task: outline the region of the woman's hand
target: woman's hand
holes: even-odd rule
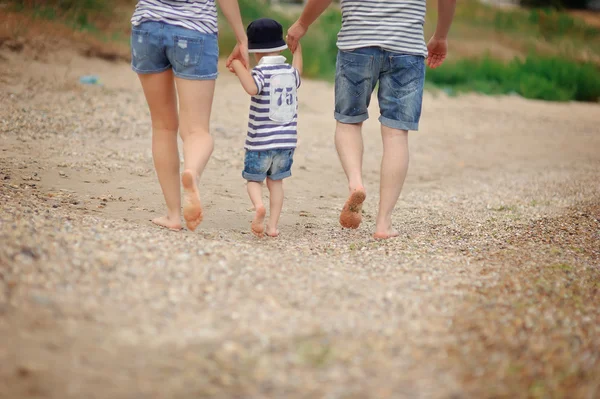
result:
[[[234,48],[227,60],[226,67],[232,72],[234,72],[231,65],[234,59],[240,60],[246,69],[249,69],[249,64],[250,66],[249,59],[248,48],[247,43],[243,42],[244,43],[238,43]]]
[[[249,61],[247,39],[246,32],[242,20],[239,7],[238,0],[219,0],[220,7],[222,12],[226,18],[234,32],[237,40],[237,44],[228,58],[226,65],[229,70],[232,71],[231,62],[235,59],[239,59],[247,69],[249,66]]]

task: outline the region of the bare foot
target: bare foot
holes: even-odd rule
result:
[[[387,231],[377,232],[372,236],[376,239],[383,240],[397,237],[400,235],[398,231],[394,229],[388,229]]]
[[[169,229],[173,231],[179,231],[183,228],[179,219],[175,220],[171,220],[168,216],[162,216],[164,217],[159,217],[152,220],[152,224],[153,223],[159,226]]]
[[[340,215],[340,223],[343,227],[355,229],[358,228],[362,220],[362,205],[366,198],[366,194],[363,188],[359,188],[352,193],[345,204],[342,211]]]
[[[252,233],[258,237],[262,237],[264,233],[265,228],[264,227],[264,221],[266,213],[266,210],[263,205],[257,208],[257,209],[253,220],[251,226]]]
[[[190,170],[186,170],[182,175],[182,183],[184,190],[184,201],[183,214],[186,221],[186,224],[189,230],[194,231],[203,220],[203,213],[200,201],[199,193],[195,181],[195,174]]]
[[[279,236],[280,233],[278,229],[276,228],[273,229],[269,227],[267,227],[266,234],[270,237],[274,238]]]

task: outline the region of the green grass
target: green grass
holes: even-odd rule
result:
[[[447,64],[440,68],[427,71],[427,80],[439,87],[449,87],[458,92],[474,91],[486,94],[518,94],[526,98],[553,101],[568,101],[573,100],[594,102],[600,100],[600,69],[592,63],[580,63],[559,57],[546,57],[532,54],[523,59],[517,58],[507,63],[493,59],[488,56],[478,59],[465,59]]]

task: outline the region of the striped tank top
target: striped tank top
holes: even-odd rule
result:
[[[341,0],[342,12],[342,27],[338,35],[337,45],[340,50],[351,50],[364,47],[379,47],[392,52],[406,54],[427,56],[427,49],[424,39],[423,25],[425,21],[426,5],[426,0]]]
[[[265,56],[251,72],[259,93],[251,98],[247,138],[246,137],[245,149],[249,151],[259,151],[277,149],[292,149],[297,147],[297,111],[298,107],[297,90],[301,83],[298,71],[292,66],[286,63],[285,56]]]
[[[218,34],[217,11],[215,0],[138,0],[131,22],[135,26],[147,21],[163,22],[172,25],[178,26],[208,34]]]

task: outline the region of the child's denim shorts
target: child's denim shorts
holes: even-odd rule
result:
[[[273,149],[275,150],[253,151],[246,151],[244,166],[244,170],[242,174],[243,178],[249,181],[257,182],[261,182],[268,178],[272,180],[282,180],[291,176],[291,169],[293,162],[294,149]]]
[[[159,73],[172,68],[176,77],[192,80],[213,80],[217,78],[218,59],[219,53],[217,35],[204,33],[160,22],[147,21],[137,26],[133,26],[131,37],[131,43],[132,69],[139,74],[146,74]]]
[[[423,89],[425,77],[425,58],[421,56],[409,55],[390,52],[378,47],[368,47],[347,51],[338,51],[335,84],[335,119],[340,122],[348,124],[360,123],[368,119],[368,107],[374,90],[379,81],[378,97],[381,114],[379,120],[383,125],[394,129],[407,130],[418,130],[422,105]]]

